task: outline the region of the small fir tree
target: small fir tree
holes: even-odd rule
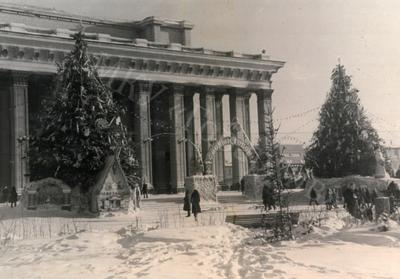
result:
[[[326,100],[321,109],[319,116],[319,125],[313,136],[311,145],[306,149],[306,166],[312,168],[316,176],[323,177],[337,177],[354,174],[367,175],[373,175],[375,168],[375,159],[374,150],[377,148],[382,148],[380,144],[380,138],[368,119],[358,97],[358,90],[352,87],[351,77],[347,75],[343,66],[339,64],[334,69],[331,76],[332,84],[331,88]]]
[[[278,208],[278,213],[276,214],[275,221],[273,228],[273,236],[267,238],[271,241],[276,241],[292,239],[292,226],[289,211],[289,194],[283,182],[283,177],[284,171],[281,160],[282,156],[282,150],[279,143],[276,140],[276,135],[279,129],[275,129],[273,123],[273,112],[269,111],[265,120],[267,123],[267,134],[266,139],[260,141],[256,149],[258,155],[258,159],[255,168],[256,168],[255,172],[261,175],[265,175],[266,186],[272,188],[275,201],[277,202]]]
[[[79,32],[74,36],[75,45],[70,54],[66,56],[58,71],[58,87],[55,98],[48,99],[43,104],[43,112],[38,116],[42,127],[34,131],[30,148],[30,160],[33,179],[38,179],[51,176],[59,178],[73,187],[79,186],[84,193],[93,185],[97,174],[102,168],[107,155],[119,155],[119,160],[130,182],[134,181],[137,164],[135,159],[131,142],[127,139],[125,126],[121,122],[121,114],[125,113],[124,109],[115,102],[111,92],[102,82],[94,66],[94,60],[87,52],[87,45],[83,38],[83,34]]]

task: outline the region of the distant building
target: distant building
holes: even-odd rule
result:
[[[385,147],[386,152],[390,160],[391,164],[392,167],[395,173],[396,173],[399,168],[400,164],[400,147]]]
[[[283,157],[282,159],[284,163],[285,163],[292,166],[301,167],[303,166],[305,162],[304,159],[305,155],[305,151],[302,144],[284,144],[282,145],[281,146],[281,150]]]
[[[304,186],[307,171],[304,166],[305,162],[304,157],[305,159],[305,151],[302,144],[284,144],[280,146],[280,147],[284,169],[283,178],[283,182],[286,187],[293,188],[305,187]]]

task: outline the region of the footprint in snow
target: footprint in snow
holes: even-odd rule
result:
[[[66,239],[71,240],[78,239],[78,236],[74,235],[72,235],[67,237],[66,238]]]

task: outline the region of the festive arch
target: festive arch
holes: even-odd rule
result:
[[[205,173],[208,174],[212,174],[212,170],[213,160],[218,150],[222,148],[223,146],[230,145],[235,146],[241,149],[247,157],[249,161],[251,166],[255,164],[256,162],[256,154],[254,149],[250,141],[248,140],[243,140],[236,137],[222,137],[213,144],[209,149],[206,155],[204,163],[205,165]]]

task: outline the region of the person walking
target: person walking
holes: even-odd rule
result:
[[[148,186],[146,182],[144,182],[142,188],[142,190],[143,198],[147,198],[148,200]]]
[[[325,199],[326,209],[331,211],[332,207],[333,202],[332,204],[333,198],[332,189],[330,188],[328,188],[326,194]]]
[[[245,192],[245,184],[244,177],[242,177],[240,181],[240,190],[243,195]]]
[[[343,200],[344,200],[343,204],[343,208],[344,208],[348,210],[350,209],[348,209],[349,207],[349,203],[350,205],[353,194],[352,189],[351,190],[350,186],[346,186],[343,192]]]
[[[376,188],[375,187],[372,191],[371,196],[371,201],[374,206],[375,204],[376,198],[377,198],[379,197],[378,192]]]
[[[186,190],[185,192],[184,203],[183,210],[188,212],[186,217],[190,217],[191,215],[191,208],[190,195],[189,190]]]
[[[310,195],[310,199],[309,204],[311,207],[312,203],[314,205],[319,205],[317,199],[317,194],[315,190],[313,189],[315,188],[311,188]]]
[[[272,188],[265,184],[263,188],[262,197],[265,211],[270,210],[273,208],[275,211],[275,202]]]
[[[9,200],[11,208],[16,207],[17,199],[18,195],[17,194],[15,186],[14,188],[13,186],[9,195]]]
[[[195,220],[196,221],[197,221],[197,217],[198,213],[201,213],[200,200],[200,196],[199,192],[195,189],[194,189],[191,195],[192,212],[194,216]]]
[[[366,205],[370,207],[372,203],[372,199],[367,187],[366,187],[362,189],[362,192],[364,197],[364,201]]]
[[[335,188],[333,188],[331,194],[332,192],[332,207],[336,209],[337,207],[338,209],[337,202],[337,196],[338,198],[337,189]]]

